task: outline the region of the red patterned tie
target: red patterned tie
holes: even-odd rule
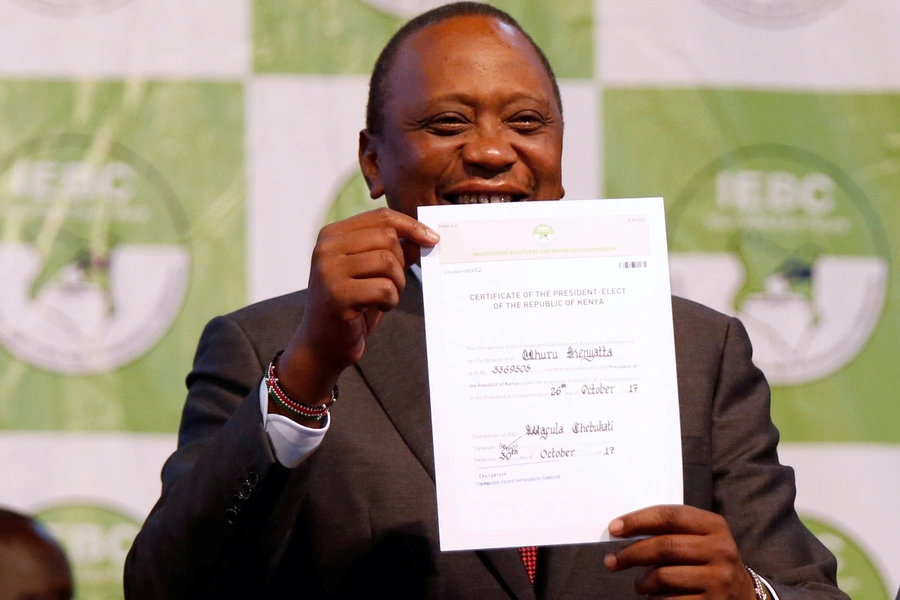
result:
[[[538,546],[531,546],[527,547],[518,548],[527,573],[530,580],[533,586],[535,579],[537,562],[538,550]]]

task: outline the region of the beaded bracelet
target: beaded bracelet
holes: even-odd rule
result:
[[[745,568],[750,575],[754,585],[754,590],[757,600],[769,600],[768,592],[759,575],[749,567],[745,566]]]
[[[338,399],[339,393],[337,384],[332,388],[330,401],[323,405],[312,405],[299,402],[291,398],[281,387],[275,371],[275,363],[284,350],[278,352],[273,360],[269,363],[264,380],[269,396],[281,407],[306,419],[321,421],[327,416],[330,408]]]

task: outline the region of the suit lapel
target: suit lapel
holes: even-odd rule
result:
[[[413,276],[407,276],[407,286],[402,295],[398,307],[384,315],[380,324],[366,342],[366,350],[356,366],[399,433],[431,478],[435,479],[433,445],[425,344],[424,316],[421,283]],[[490,572],[518,599],[533,600],[535,596],[517,549],[497,549],[476,552]]]
[[[434,481],[434,459],[426,357],[422,293],[420,284],[415,277],[409,276],[398,307],[384,315],[381,322],[373,333],[366,341],[366,347],[357,367],[401,436]]]
[[[476,553],[488,569],[501,583],[511,596],[520,600],[536,600],[535,590],[528,578],[521,556],[517,548],[505,548],[477,551]]]

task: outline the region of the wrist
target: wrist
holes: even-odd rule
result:
[[[343,370],[324,363],[320,360],[316,354],[304,346],[294,346],[290,345],[282,352],[278,354],[274,360],[277,371],[277,375],[280,386],[287,395],[301,403],[312,405],[323,405],[332,401],[332,394],[338,378]]]
[[[326,401],[313,403],[293,397],[283,388],[279,375],[278,362],[284,351],[280,351],[267,366],[263,381],[263,385],[268,396],[268,406],[269,412],[287,417],[302,425],[312,428],[321,428],[327,420],[330,408],[338,398],[338,388],[335,382]]]
[[[752,582],[755,600],[770,600],[767,588],[758,574],[751,568],[745,565],[744,567],[749,575]]]

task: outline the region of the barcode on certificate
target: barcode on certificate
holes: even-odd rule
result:
[[[619,268],[647,268],[647,261],[627,261],[619,263]]]

